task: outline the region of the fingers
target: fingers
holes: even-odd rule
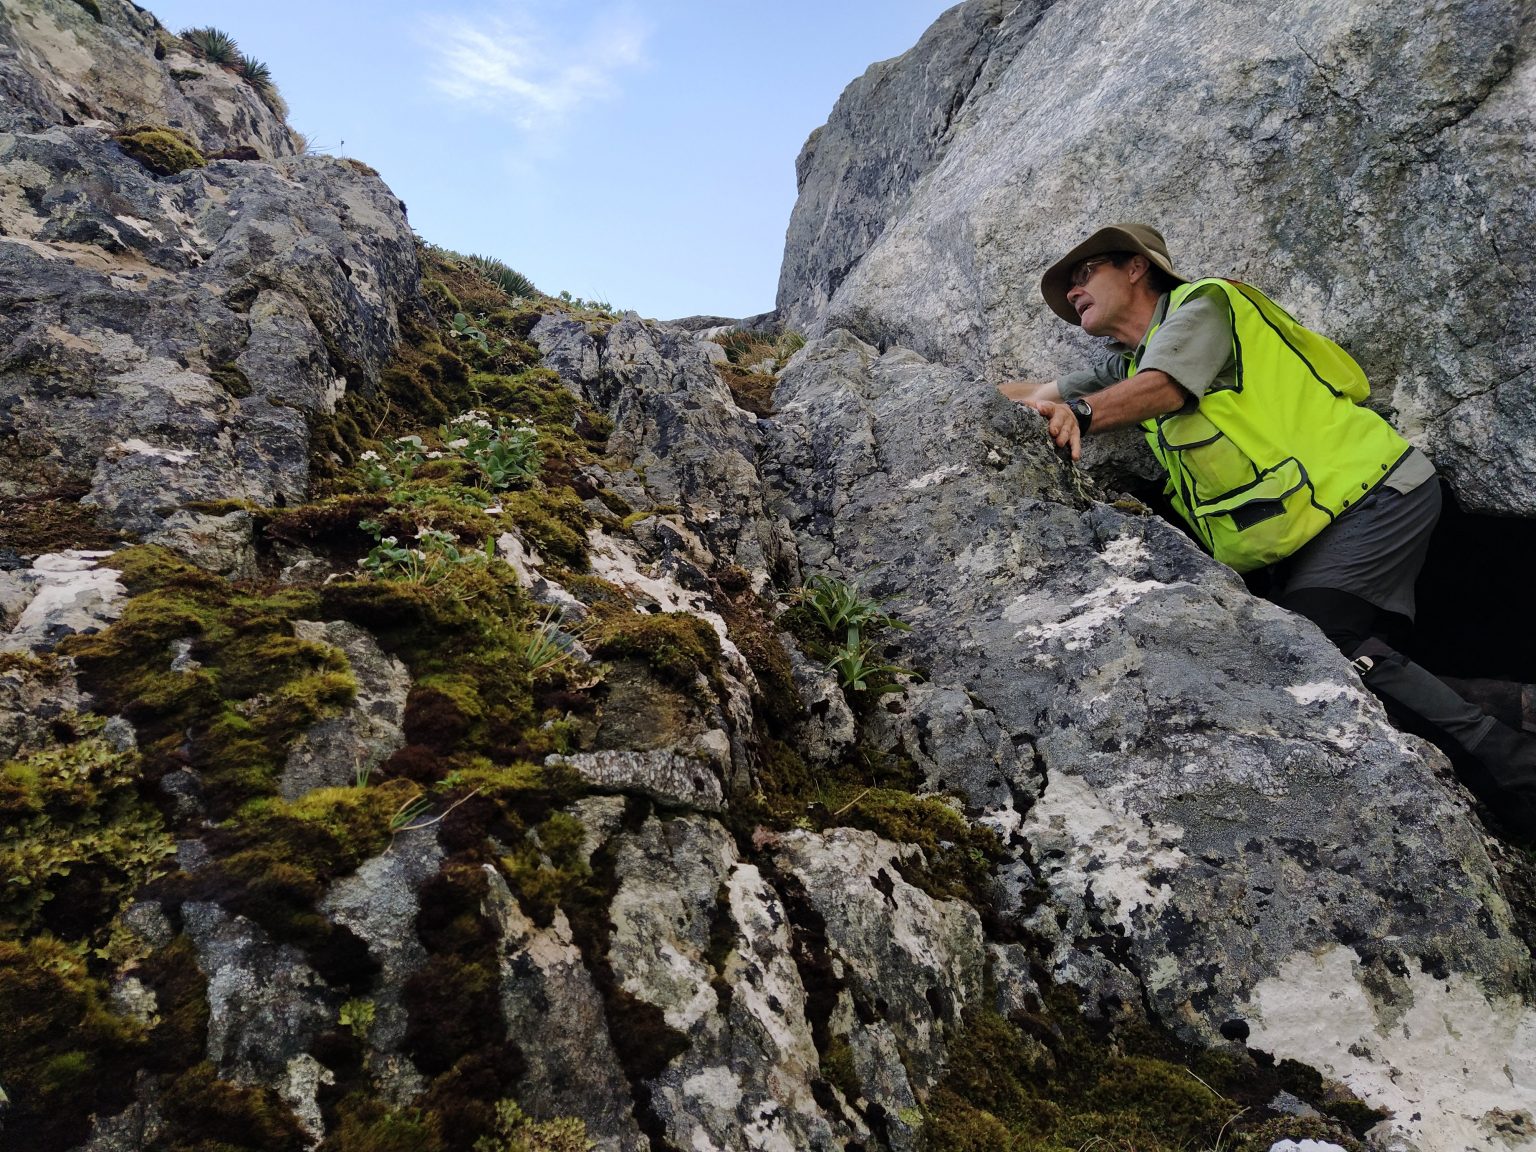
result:
[[[1065,405],[1048,401],[1030,402],[1029,406],[1046,417],[1048,434],[1057,447],[1069,451],[1072,460],[1079,460],[1081,455],[1081,433],[1076,415]]]

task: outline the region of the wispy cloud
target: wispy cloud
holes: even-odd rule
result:
[[[617,95],[622,77],[644,63],[648,27],[626,4],[605,9],[514,0],[483,16],[449,15],[432,20],[427,35],[435,50],[430,78],[432,85],[451,99],[508,116],[527,131],[536,132],[559,125],[581,106]],[[572,13],[584,14],[585,25],[578,25]]]

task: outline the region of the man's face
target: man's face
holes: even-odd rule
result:
[[[1094,256],[1084,261],[1073,270],[1072,285],[1067,294],[1067,301],[1077,312],[1082,328],[1092,336],[1110,336],[1118,319],[1122,316],[1133,297],[1131,274],[1135,262],[1130,261],[1118,268],[1108,256]]]

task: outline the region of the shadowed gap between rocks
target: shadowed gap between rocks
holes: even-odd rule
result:
[[[1536,683],[1536,601],[1531,566],[1536,557],[1536,520],[1474,513],[1463,510],[1449,486],[1444,486],[1444,505],[1416,591],[1418,615],[1411,632],[1398,639],[1405,654],[1439,675]],[[1185,534],[1190,534],[1163,492],[1161,483],[1118,471],[1105,477],[1110,487],[1135,497]]]

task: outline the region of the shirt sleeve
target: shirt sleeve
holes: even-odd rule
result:
[[[1219,376],[1235,371],[1230,304],[1221,289],[1212,285],[1197,290],[1169,315],[1153,335],[1139,361],[1138,370],[1156,369],[1166,373],[1195,398],[1200,398]]]
[[[1071,372],[1060,378],[1057,383],[1063,399],[1067,401],[1092,394],[1122,380],[1125,374],[1125,360],[1120,355],[1111,353],[1091,368]]]

